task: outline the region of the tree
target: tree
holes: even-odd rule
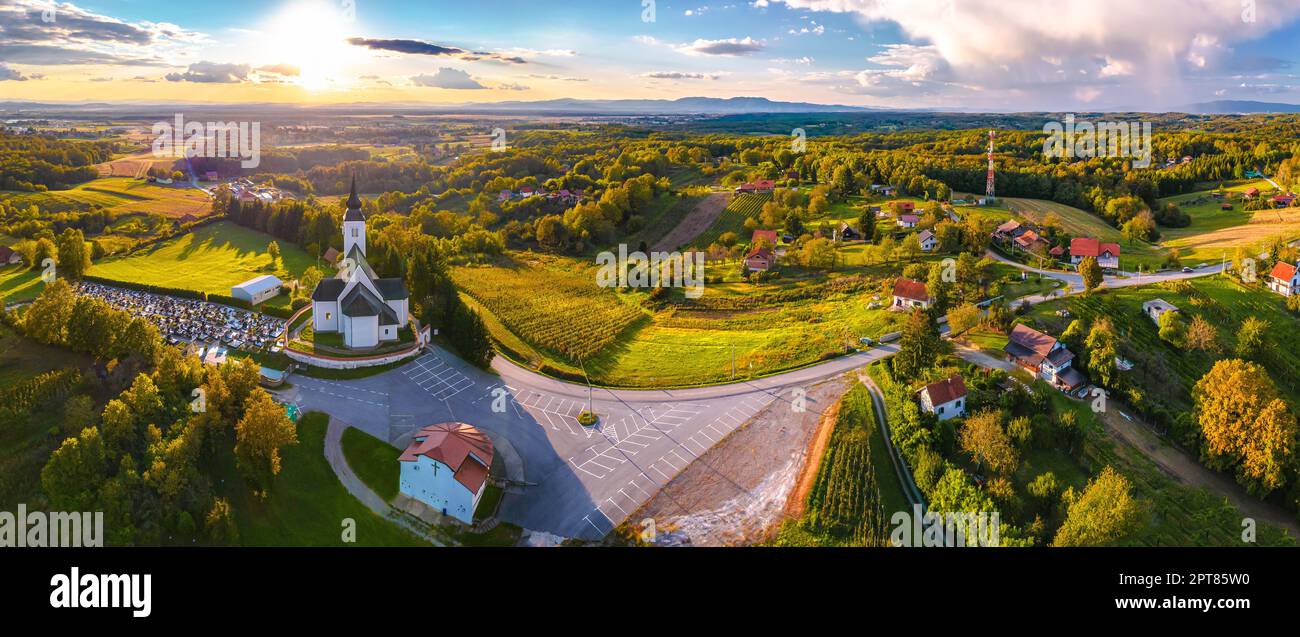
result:
[[[1210,322],[1198,314],[1193,317],[1185,332],[1184,341],[1187,348],[1208,352],[1213,354],[1221,351],[1218,331]]]
[[[1266,333],[1269,323],[1262,319],[1250,315],[1243,321],[1238,332],[1238,340],[1236,348],[1236,354],[1239,358],[1259,361],[1266,350],[1267,337]]]
[[[1142,509],[1140,503],[1133,497],[1131,482],[1126,478],[1107,465],[1097,477],[1090,482],[1081,495],[1075,497],[1071,488],[1064,498],[1067,510],[1066,519],[1058,531],[1053,542],[1054,546],[1094,546],[1112,543],[1136,531],[1142,524]]]
[[[858,220],[858,229],[864,239],[868,241],[872,241],[875,233],[875,215],[869,207],[864,208]]]
[[[1100,286],[1104,280],[1102,271],[1095,257],[1084,257],[1079,265],[1079,272],[1083,279],[1086,290],[1090,292]]]
[[[68,228],[58,237],[57,250],[57,261],[59,273],[68,278],[75,280],[80,280],[90,266],[90,256],[88,247],[85,242],[83,233],[80,229]]]
[[[273,479],[280,471],[280,448],[297,443],[296,427],[289,419],[284,408],[274,402],[269,394],[259,388],[252,393],[246,403],[245,414],[236,425],[236,439],[235,452],[238,466],[246,478],[261,492],[265,494]]]
[[[903,328],[899,343],[899,351],[893,360],[894,369],[898,378],[905,381],[915,378],[923,371],[932,367],[943,352],[943,342],[936,327],[929,314],[916,309],[908,318]]]
[[[219,497],[214,499],[212,507],[206,516],[204,526],[208,539],[215,544],[232,544],[238,541],[238,528],[233,516],[233,512],[228,501],[224,498]]]
[[[273,240],[268,243],[267,252],[272,261],[273,264],[279,263],[281,258],[281,250],[278,242]]]
[[[1204,439],[1203,452],[1207,465],[1218,470],[1235,469],[1238,481],[1254,493],[1263,495],[1282,486],[1287,472],[1293,467],[1297,427],[1296,419],[1263,367],[1243,360],[1230,359],[1217,362],[1209,372],[1197,382],[1193,389],[1193,398]]]
[[[1156,223],[1152,215],[1149,211],[1142,211],[1123,224],[1122,232],[1131,245],[1136,241],[1144,241],[1149,242],[1158,239],[1158,233],[1156,229]]]
[[[1014,472],[1018,465],[1019,460],[1015,447],[1001,425],[1001,413],[993,410],[980,411],[968,417],[959,434],[961,448],[970,454],[981,466],[986,466],[995,474],[1006,476]]]
[[[79,436],[66,439],[53,453],[41,472],[41,485],[53,508],[66,511],[92,511],[96,492],[107,477],[108,467],[104,445],[97,428],[83,429]]]
[[[1114,388],[1119,379],[1116,361],[1119,339],[1109,319],[1101,318],[1094,323],[1085,342],[1085,346],[1088,352],[1088,372],[1101,385]]]
[[[836,255],[834,244],[828,238],[815,238],[805,243],[801,252],[803,261],[808,268],[813,269],[830,270],[834,266]]]
[[[76,297],[70,285],[64,279],[57,279],[52,283],[47,285],[32,303],[23,316],[25,334],[42,344],[62,346],[67,344],[69,325],[76,302]]]
[[[948,324],[952,334],[959,334],[974,327],[979,324],[982,316],[978,307],[970,303],[968,303],[951,310],[947,314]]]
[[[1162,314],[1158,320],[1159,326],[1159,335],[1161,339],[1177,347],[1184,346],[1186,330],[1179,312],[1167,311]]]

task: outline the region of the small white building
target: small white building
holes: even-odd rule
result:
[[[950,378],[930,384],[919,390],[916,394],[922,409],[928,413],[935,414],[940,421],[965,415],[967,390],[962,377],[958,374],[954,374]]]
[[[1143,303],[1143,312],[1158,325],[1162,315],[1169,312],[1179,312],[1179,308],[1161,299],[1154,299]]]
[[[466,423],[448,422],[424,427],[416,432],[411,442],[399,458],[400,468],[399,489],[401,493],[442,513],[471,525],[476,508],[485,490],[494,454],[493,443],[482,431]]]
[[[937,240],[934,234],[929,230],[925,230],[918,234],[918,238],[921,250],[925,252],[932,252],[937,246]]]
[[[933,299],[929,294],[925,283],[900,277],[894,284],[892,307],[897,310],[909,310],[915,308],[928,309]]]
[[[1268,288],[1281,295],[1287,297],[1300,294],[1300,267],[1286,262],[1278,262],[1272,271],[1268,283]]]
[[[284,282],[274,275],[264,275],[249,280],[232,287],[231,296],[236,299],[246,301],[253,305],[257,305],[280,294]]]

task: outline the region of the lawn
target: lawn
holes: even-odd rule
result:
[[[231,287],[252,278],[266,274],[274,274],[287,281],[300,275],[315,260],[296,246],[280,240],[282,261],[273,264],[266,247],[275,237],[224,221],[197,228],[192,232],[158,244],[129,256],[106,259],[95,264],[87,274],[108,279],[224,295],[230,295]],[[288,296],[283,294],[267,302],[272,305],[288,305]]]
[[[239,527],[241,544],[248,546],[346,546],[341,540],[344,521],[350,519],[356,523],[356,546],[429,546],[425,542],[373,513],[346,491],[329,466],[324,454],[324,437],[329,417],[319,413],[308,413],[298,423],[298,444],[281,451],[283,470],[272,485],[270,497],[264,502],[252,495],[232,465],[225,468],[227,476],[223,486],[234,510],[234,517]]]
[[[37,297],[43,287],[40,278],[40,270],[32,270],[23,264],[0,267],[0,300],[7,302],[16,302],[29,301]]]
[[[348,464],[361,480],[386,501],[390,502],[398,495],[400,471],[398,459],[399,450],[384,442],[358,429],[348,428],[344,433],[342,439],[342,448]]]
[[[1099,217],[1083,210],[1051,201],[1019,198],[1001,198],[1001,202],[1008,206],[1014,213],[1040,225],[1053,212],[1059,217],[1062,228],[1072,236],[1097,238],[1102,241],[1118,243],[1121,247],[1121,269],[1134,270],[1140,265],[1146,270],[1163,265],[1166,253],[1158,246],[1141,241],[1131,242],[1118,230]]]
[[[1161,199],[1159,204],[1173,203],[1190,216],[1193,222],[1187,228],[1161,228],[1163,246],[1179,249],[1181,259],[1189,265],[1217,261],[1226,256],[1230,258],[1237,247],[1244,247],[1260,252],[1275,239],[1293,240],[1300,236],[1300,211],[1294,208],[1251,212],[1242,210],[1241,200],[1235,199],[1216,200],[1210,196],[1212,189]],[[1254,186],[1262,191],[1272,190],[1272,186],[1262,179],[1234,183],[1223,189],[1233,194]],[[1233,211],[1220,210],[1220,203],[1233,203]]]

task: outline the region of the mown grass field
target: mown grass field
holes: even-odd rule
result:
[[[280,241],[282,260],[273,264],[266,247],[275,237],[223,221],[200,227],[192,232],[158,244],[129,256],[104,260],[94,264],[88,273],[94,276],[121,281],[228,295],[232,286],[260,275],[275,274],[285,281],[295,278],[315,261],[296,245]],[[288,304],[287,295],[282,294],[267,303]]]
[[[60,212],[70,210],[83,210],[97,206],[122,214],[159,214],[172,218],[178,218],[187,214],[202,216],[209,212],[211,204],[209,197],[201,191],[183,185],[164,186],[124,177],[106,177],[87,182],[70,189],[37,193],[31,192],[0,192],[0,200],[19,207],[34,205],[46,212]]]
[[[1163,249],[1155,245],[1139,241],[1130,242],[1119,230],[1111,226],[1099,217],[1080,209],[1050,201],[1018,198],[1003,198],[999,200],[1015,213],[1041,225],[1049,214],[1054,213],[1060,218],[1062,227],[1072,236],[1097,238],[1104,242],[1118,243],[1121,247],[1121,269],[1132,271],[1140,265],[1145,271],[1162,265],[1166,256]]]
[[[1161,228],[1163,246],[1179,249],[1182,260],[1186,263],[1212,262],[1226,257],[1230,259],[1238,246],[1258,252],[1263,250],[1277,238],[1290,241],[1300,237],[1300,208],[1258,211],[1243,211],[1241,200],[1235,198],[1219,200],[1210,196],[1212,189],[1162,199],[1159,204],[1174,203],[1192,218],[1192,224],[1185,228]],[[1266,193],[1273,187],[1265,180],[1249,180],[1227,185],[1224,190],[1230,193],[1239,193],[1250,187],[1255,187]],[[1225,211],[1220,209],[1220,203],[1233,203],[1233,210]]]
[[[42,287],[39,270],[31,270],[24,264],[0,267],[0,299],[8,303],[30,301],[40,294]]]

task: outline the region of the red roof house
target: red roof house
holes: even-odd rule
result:
[[[473,522],[474,511],[483,492],[494,456],[494,446],[486,434],[471,425],[455,422],[447,422],[424,427],[415,433],[410,443],[398,458],[401,468],[399,489],[405,495],[468,524]]]
[[[917,392],[917,396],[924,411],[934,414],[941,420],[958,417],[965,413],[965,399],[967,391],[963,378],[957,373],[947,379],[929,384]]]
[[[932,300],[925,283],[901,277],[895,281],[893,293],[893,302],[892,307],[896,309],[928,308]]]
[[[750,245],[758,245],[760,240],[761,239],[765,239],[770,247],[775,247],[778,243],[778,233],[774,230],[755,230],[752,235]]]
[[[1071,263],[1078,264],[1086,257],[1092,257],[1097,259],[1099,265],[1104,268],[1117,268],[1121,249],[1119,243],[1103,243],[1093,238],[1076,238],[1071,241],[1070,247]]]

